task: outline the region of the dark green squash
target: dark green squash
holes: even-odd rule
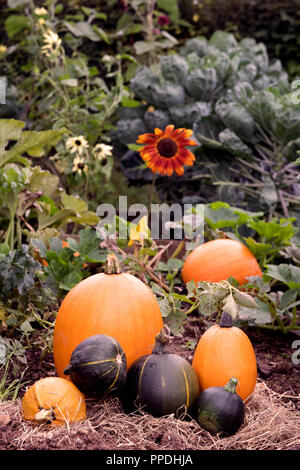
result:
[[[91,396],[102,397],[111,391],[120,392],[124,387],[126,378],[127,366],[127,361],[125,353],[118,341],[111,337],[103,334],[97,334],[89,337],[81,342],[74,350],[71,356],[70,363],[64,371],[64,375],[69,375],[73,383],[84,393]]]
[[[237,432],[243,422],[245,411],[244,402],[236,392],[236,387],[238,382],[236,378],[231,378],[227,384],[223,387],[220,386],[210,387],[201,392],[195,404],[195,416],[197,421],[201,426],[212,434],[220,433],[222,434],[231,435]]]
[[[169,340],[169,336],[162,330],[156,337],[156,344],[151,354],[145,355],[136,360],[131,366],[127,372],[123,404],[126,412],[131,412],[138,409],[148,412],[157,417],[175,413],[174,414],[178,417],[182,415],[192,407],[199,394],[199,386],[196,373],[189,362],[185,359],[178,355],[170,353],[166,346]]]

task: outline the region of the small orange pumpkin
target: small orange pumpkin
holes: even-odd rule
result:
[[[185,284],[193,279],[196,283],[201,281],[214,282],[219,282],[227,279],[232,276],[241,284],[247,281],[246,277],[253,276],[257,276],[262,277],[262,272],[256,259],[247,247],[241,243],[237,241],[229,239],[218,239],[206,242],[194,249],[186,258],[182,271],[182,277]]]
[[[236,393],[245,401],[253,392],[256,384],[257,376],[257,364],[254,350],[249,338],[241,329],[232,325],[232,318],[228,313],[223,312],[220,324],[212,325],[202,336],[199,341],[194,354],[192,365],[196,372],[199,380],[200,389],[204,390],[210,387],[223,386],[229,381],[231,377],[235,377],[238,381]]]
[[[127,369],[139,357],[151,352],[155,344],[155,336],[163,328],[163,321],[158,302],[152,290],[141,281],[129,273],[121,273],[116,255],[108,255],[105,272],[93,275],[79,282],[65,297],[58,312],[55,325],[53,343],[54,360],[58,376],[64,376],[63,372],[70,362],[71,355],[77,345],[87,338],[93,335],[102,334],[110,336],[119,342],[124,351],[127,358]]]
[[[78,421],[86,418],[86,405],[84,396],[72,382],[60,377],[47,377],[37,381],[30,387],[26,391],[22,400],[22,406],[23,418],[37,423],[45,423],[57,426],[73,421]]]

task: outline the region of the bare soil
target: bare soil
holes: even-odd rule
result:
[[[48,353],[43,355],[40,348],[28,348],[27,353],[28,367],[25,372],[23,379],[24,384],[20,390],[18,399],[14,401],[3,401],[0,405],[0,450],[152,450],[156,451],[169,450],[236,450],[240,449],[255,450],[300,450],[300,366],[292,363],[293,341],[299,337],[268,332],[248,328],[246,331],[254,347],[259,367],[258,381],[254,395],[246,405],[246,415],[244,423],[236,435],[228,437],[212,436],[188,416],[180,420],[171,415],[160,418],[155,418],[145,413],[128,415],[124,413],[120,400],[116,397],[108,397],[104,400],[87,399],[87,420],[77,423],[73,423],[55,429],[46,425],[34,425],[22,419],[21,406],[21,399],[27,387],[42,377],[56,375],[52,355]],[[188,321],[183,335],[172,337],[171,350],[192,362],[194,350],[188,348],[199,339],[204,330],[199,325],[199,319],[195,318]]]

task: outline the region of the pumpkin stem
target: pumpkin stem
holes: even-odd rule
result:
[[[152,354],[165,354],[169,353],[169,351],[166,347],[170,340],[170,332],[169,328],[165,325],[156,336],[155,339],[156,341],[155,346],[152,352]]]
[[[55,418],[53,410],[53,408],[47,409],[42,408],[40,411],[35,414],[34,420],[40,422],[50,422],[54,420]]]
[[[231,315],[224,311],[222,313],[221,319],[219,325],[221,327],[229,328],[232,327],[233,324]]]
[[[235,377],[231,377],[229,381],[224,387],[225,391],[227,391],[233,393],[233,394],[236,393],[236,389],[238,382],[238,381]]]
[[[109,254],[107,257],[107,259],[105,265],[105,273],[108,274],[120,274],[121,272],[118,260],[115,254]]]
[[[72,370],[71,364],[69,364],[65,369],[63,372],[65,375],[69,375],[71,374],[71,370]]]

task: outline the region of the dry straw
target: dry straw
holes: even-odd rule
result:
[[[94,400],[87,400],[87,420],[58,428],[50,428],[45,425],[32,426],[29,422],[22,421],[20,402],[11,403],[7,402],[0,403],[0,417],[5,413],[9,413],[14,429],[15,435],[10,441],[10,448],[19,449],[47,448],[47,444],[52,449],[74,448],[129,450],[259,450],[300,450],[300,411],[296,404],[299,397],[290,397],[285,394],[280,395],[269,388],[265,382],[259,381],[251,399],[246,405],[246,414],[244,423],[240,429],[235,435],[228,437],[213,436],[202,428],[194,420],[179,420],[170,415],[162,418],[155,418],[146,413],[126,415],[123,411],[118,398],[110,398],[100,403]]]

